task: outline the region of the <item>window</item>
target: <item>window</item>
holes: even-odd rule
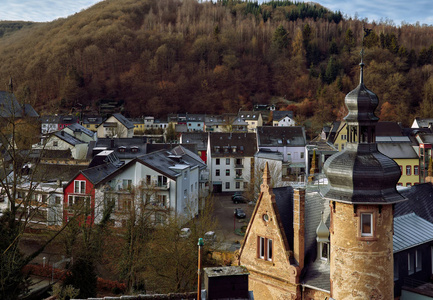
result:
[[[184,199],[188,198],[187,197],[187,189],[185,189],[184,192]]]
[[[58,141],[53,141],[53,147],[57,147],[58,145]]]
[[[415,269],[417,272],[422,270],[422,254],[420,250],[416,250],[415,255]]]
[[[151,183],[151,176],[150,175],[146,175],[146,185],[150,185]]]
[[[216,158],[216,165],[220,165],[220,158]]]
[[[226,165],[230,165],[230,158],[226,158]]]
[[[408,253],[408,274],[410,275],[414,273],[414,262],[413,255],[410,254],[412,253]]]
[[[243,188],[246,189],[248,188],[248,182],[243,182]]]
[[[341,135],[341,138],[342,140],[346,140],[347,139],[347,135]]]
[[[42,201],[43,203],[47,203],[48,195],[44,194],[42,196]]]
[[[85,193],[85,188],[86,182],[84,181],[79,180],[75,180],[74,183],[74,193],[78,193],[83,194]]]
[[[184,174],[184,179],[187,179],[188,175],[188,171],[185,171]]]
[[[230,169],[226,169],[225,175],[228,176],[230,176]]]
[[[268,261],[272,261],[273,255],[273,243],[272,239],[270,239],[258,236],[258,258],[263,259]]]
[[[218,176],[220,176],[220,169],[216,169],[215,171],[215,175]]]
[[[61,204],[61,197],[60,196],[56,196],[55,199],[55,203],[57,204]]]
[[[236,182],[236,189],[240,189],[240,182]]]
[[[157,183],[158,187],[166,187],[167,185],[167,178],[166,176],[158,175],[158,179]]]
[[[411,187],[411,183],[407,182],[409,183],[406,183],[406,187]]]
[[[193,184],[191,184],[190,188],[190,192],[193,193]]]
[[[343,144],[341,144],[341,150],[344,150],[345,145]]]
[[[302,160],[304,157],[304,152],[300,152],[300,156]]]
[[[225,186],[226,184],[226,189],[230,189],[230,182],[226,182],[226,183]]]
[[[419,166],[417,165],[415,166],[414,167],[414,175],[419,175]]]
[[[397,186],[403,186],[403,184],[399,182],[398,184],[397,182]]]
[[[402,170],[402,166],[400,164],[399,168],[400,166],[400,170],[401,176],[403,174]]]
[[[412,166],[408,165],[406,167],[406,175],[411,175],[411,167]]]
[[[124,179],[123,179],[122,183],[122,187],[124,190],[129,189],[131,189],[132,185],[132,180]]]
[[[320,243],[320,259],[323,260],[327,261],[328,259],[329,247],[329,243],[321,242]]]
[[[373,214],[371,213],[361,213],[361,237],[372,236],[373,236]]]

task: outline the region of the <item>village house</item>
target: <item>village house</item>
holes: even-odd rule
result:
[[[213,192],[240,192],[248,189],[248,184],[254,176],[254,156],[257,150],[256,133],[209,133],[209,139],[207,149],[207,163],[210,175],[210,181],[212,186]]]
[[[294,126],[297,124],[296,123],[293,116],[293,111],[273,111],[272,114],[272,126]]]
[[[113,203],[114,207],[112,218],[116,226],[123,226],[130,215],[132,207],[138,214],[143,207],[140,203],[143,203],[146,210],[152,211],[152,220],[156,223],[162,222],[169,215],[188,220],[198,214],[201,197],[205,196],[204,191],[205,183],[200,180],[202,171],[206,171],[206,166],[197,155],[179,145],[171,151],[162,150],[136,157],[126,164],[122,164],[116,157],[113,151],[106,150],[97,155],[107,159],[95,157],[94,161],[103,163],[95,166],[91,163],[89,169],[82,171],[71,180],[65,188],[65,220],[77,213],[77,207],[87,210],[86,216],[89,222],[99,221],[108,203]]]
[[[248,132],[256,132],[256,128],[260,126],[263,126],[263,120],[262,113],[259,111],[239,111],[237,116],[248,124]]]
[[[133,137],[134,124],[125,117],[119,113],[115,113],[102,122],[97,128],[97,138],[128,138]]]
[[[297,181],[299,176],[304,176],[305,172],[305,155],[306,137],[304,128],[297,126],[283,127],[263,126],[257,128],[257,139],[258,149],[261,151],[265,149],[281,153],[282,155],[282,177],[291,177],[292,181]]]

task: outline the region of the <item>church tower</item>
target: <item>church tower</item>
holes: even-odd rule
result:
[[[366,88],[363,81],[363,69],[364,65],[361,58],[360,69],[360,83],[355,89],[346,95],[345,104],[350,112],[346,116],[348,144],[345,150],[334,155],[327,160],[324,166],[330,188],[323,196],[329,200],[331,209],[330,238],[331,247],[330,252],[331,297],[338,300],[349,299],[393,299],[394,284],[393,279],[393,204],[407,200],[397,192],[396,185],[401,175],[399,166],[391,159],[378,151],[375,136],[375,128],[378,118],[374,113],[378,103],[378,96]]]

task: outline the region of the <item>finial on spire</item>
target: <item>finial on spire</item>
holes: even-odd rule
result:
[[[267,161],[265,164],[265,166],[263,174],[263,184],[265,184],[269,186],[270,184],[270,179],[271,179],[268,163]]]
[[[12,76],[10,75],[8,86],[9,92],[12,93],[13,93],[13,85]]]
[[[361,57],[361,61],[359,65],[360,65],[361,69],[360,70],[360,84],[364,83],[363,82],[363,71],[364,65],[363,60],[364,52],[364,48],[362,48],[360,53]]]

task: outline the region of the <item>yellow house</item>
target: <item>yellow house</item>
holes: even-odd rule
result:
[[[340,122],[336,121],[338,122],[334,122],[331,128],[330,133],[327,140],[329,144],[330,143],[333,144],[335,148],[339,151],[341,151],[345,149],[347,141],[347,127],[345,122]]]
[[[81,125],[84,127],[94,132],[97,132],[97,127],[101,124],[103,120],[102,117],[98,116],[85,116],[82,118]]]
[[[401,172],[401,176],[398,185],[401,186],[411,186],[419,183],[419,160],[418,156],[413,148],[410,143],[406,142],[382,143],[377,142],[378,150],[382,153],[393,159],[400,167]]]
[[[248,125],[248,132],[256,132],[256,128],[259,126],[263,126],[263,118],[261,113],[256,111],[241,111],[238,113],[238,117],[245,121]]]
[[[131,123],[132,122],[134,126],[133,133],[135,135],[143,135],[145,131],[146,128],[145,127],[144,118],[133,118],[135,119],[131,119]]]

